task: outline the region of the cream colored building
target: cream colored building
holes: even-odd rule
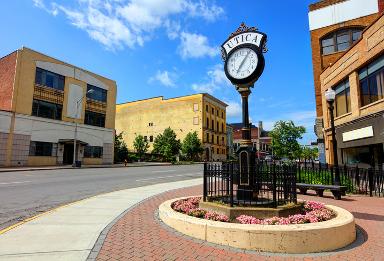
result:
[[[116,82],[106,78],[24,47],[0,59],[0,166],[51,165],[72,164],[75,127],[75,121],[78,125],[77,138],[77,150],[78,160],[85,164],[113,164],[113,149],[115,120]]]
[[[384,160],[384,52],[384,15],[382,15],[362,32],[362,37],[345,53],[321,74],[321,87],[324,121],[324,132],[327,162],[333,163],[332,143],[329,112],[324,93],[327,89],[332,88],[336,91],[335,110],[335,124],[339,163],[352,164],[357,163],[371,165],[383,164]]]
[[[211,95],[203,93],[168,99],[161,97],[156,97],[148,99],[118,104],[116,110],[116,133],[123,132],[123,138],[127,145],[129,150],[134,151],[133,143],[136,136],[141,135],[148,140],[150,146],[149,151],[153,150],[153,144],[155,137],[169,127],[176,132],[177,138],[182,141],[188,133],[196,131],[203,144],[205,151],[203,157],[206,160],[225,160],[227,152],[226,145],[226,104]]]

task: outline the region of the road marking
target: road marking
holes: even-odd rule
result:
[[[152,173],[161,173],[170,172],[174,172],[177,170],[161,170],[159,171],[152,171]]]
[[[18,184],[29,183],[32,181],[20,181],[18,182],[12,182],[4,183],[0,183],[0,185],[7,185]]]
[[[134,180],[137,182],[142,182],[154,180],[159,179],[170,178],[174,177],[189,176],[187,175],[199,176],[203,173],[201,172],[197,172],[195,173],[186,173],[177,175],[167,176],[154,177],[150,178],[142,179]]]

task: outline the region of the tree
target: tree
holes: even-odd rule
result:
[[[303,126],[297,126],[291,121],[279,121],[275,123],[274,128],[270,133],[272,140],[272,146],[274,155],[281,158],[286,157],[292,160],[299,157],[301,153],[301,147],[298,141],[306,131]]]
[[[128,149],[123,139],[123,132],[119,133],[121,134],[116,134],[115,132],[114,149],[114,162],[116,163],[123,162],[124,160],[128,158]]]
[[[183,154],[185,154],[188,160],[194,160],[198,159],[199,155],[203,152],[204,149],[202,147],[200,139],[199,139],[196,131],[194,132],[189,132],[186,136],[182,144],[182,150]]]
[[[165,160],[169,161],[173,161],[175,160],[175,156],[179,153],[181,146],[180,142],[181,141],[176,138],[176,134],[169,126],[168,128],[164,130],[163,134],[160,134],[155,138],[153,146],[154,147],[153,152],[154,153],[159,154],[163,156]]]
[[[135,149],[137,154],[138,154],[139,159],[142,159],[143,156],[147,151],[149,147],[148,141],[144,139],[145,138],[141,135],[138,135],[137,137],[136,135],[133,145]]]

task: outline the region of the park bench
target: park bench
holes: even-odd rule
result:
[[[332,193],[335,199],[340,200],[342,195],[345,195],[347,188],[346,186],[330,185],[313,184],[297,183],[296,186],[300,191],[300,193],[305,195],[308,189],[314,190],[319,197],[323,197],[324,190],[330,190]]]

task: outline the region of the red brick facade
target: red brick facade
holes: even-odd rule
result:
[[[379,2],[379,11],[381,14],[384,10],[384,0],[378,0]]]
[[[17,51],[14,52],[0,59],[0,110],[11,111],[12,107],[12,98],[14,81],[15,75],[16,65]]]

